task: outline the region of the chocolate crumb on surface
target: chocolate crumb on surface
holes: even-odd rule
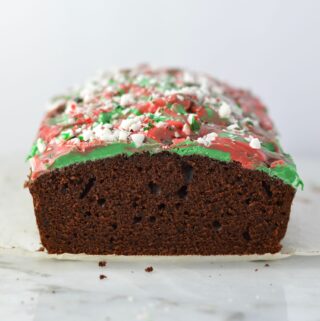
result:
[[[103,274],[100,274],[99,279],[102,280],[107,278],[107,276]]]
[[[38,250],[38,252],[44,252],[45,250],[45,249],[42,245]]]
[[[106,261],[99,261],[98,265],[100,266],[98,267],[104,267],[108,264],[107,263]]]
[[[267,262],[264,266],[266,267],[270,267],[270,266]]]
[[[153,272],[153,270],[154,270],[152,266],[149,266],[145,268],[145,272],[149,272],[147,273]]]

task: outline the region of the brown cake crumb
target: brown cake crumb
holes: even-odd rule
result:
[[[259,270],[257,268],[253,271],[257,272]]]
[[[270,266],[267,262],[264,266],[266,267],[270,267]]]
[[[153,267],[151,266],[149,266],[145,268],[145,272],[149,272],[147,273],[153,272]]]
[[[99,261],[99,264],[98,262],[99,267],[105,267],[107,263],[106,261]]]
[[[38,250],[38,252],[44,252],[45,250],[45,249],[42,245]]]
[[[102,274],[99,276],[100,281],[101,280],[105,279],[108,277],[106,275]]]

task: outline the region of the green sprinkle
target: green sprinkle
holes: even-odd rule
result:
[[[213,117],[214,113],[212,109],[210,107],[206,106],[205,105],[205,109],[207,113],[209,119]]]
[[[192,120],[190,126],[191,130],[194,132],[195,132],[199,131],[200,127],[200,123],[196,120],[194,116],[193,115]]]
[[[171,109],[173,105],[173,103],[168,103],[167,106],[168,109]]]
[[[149,79],[147,78],[143,78],[139,83],[140,86],[143,87],[147,87],[149,84]]]
[[[64,140],[69,140],[71,137],[71,133],[68,131],[64,132],[63,133],[62,131],[61,136]]]
[[[122,113],[122,112],[125,108],[123,106],[119,105],[118,104],[113,112],[115,113],[119,113],[117,114],[121,113]]]
[[[271,152],[275,152],[276,151],[275,144],[271,142],[263,142],[262,145],[263,148]]]
[[[186,115],[188,113],[185,111],[185,107],[183,105],[179,104],[175,105],[175,107],[176,111],[180,114]]]
[[[139,116],[143,114],[138,110],[139,109],[134,108],[130,110],[132,111],[131,112],[136,115]]]
[[[36,142],[31,148],[31,150],[28,156],[27,155],[27,160],[28,160],[34,157],[38,152],[38,148]]]
[[[143,129],[145,131],[149,130],[155,126],[150,122],[149,122],[147,126]]]
[[[118,94],[118,95],[122,96],[121,95],[125,94],[125,90],[121,89],[119,89]]]
[[[153,114],[148,114],[148,117],[156,122],[165,121],[170,119],[170,118],[163,116],[156,116]]]
[[[103,124],[108,123],[112,122],[111,121],[112,116],[112,112],[103,112],[99,114],[98,118],[98,122]]]
[[[108,112],[103,112],[99,114],[98,118],[98,122],[103,124],[108,123],[110,123],[112,119],[114,116],[122,114],[124,107],[118,104],[112,111]]]

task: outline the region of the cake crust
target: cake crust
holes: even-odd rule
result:
[[[280,241],[284,237],[288,223],[291,204],[296,189],[260,171],[246,169],[236,162],[226,163],[198,155],[181,156],[166,152],[154,154],[143,153],[130,156],[119,155],[115,157],[75,164],[70,166],[45,173],[29,185],[32,195],[42,243],[49,253],[117,254],[122,255],[202,255],[253,254],[276,253],[281,249]]]

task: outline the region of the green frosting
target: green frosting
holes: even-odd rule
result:
[[[110,145],[96,148],[90,152],[84,153],[72,152],[59,158],[53,163],[52,168],[62,168],[77,163],[96,160],[121,155],[125,155],[130,156],[137,152],[148,152],[151,154],[155,153],[154,148],[151,148],[146,145],[140,148],[136,148],[134,144],[119,143],[115,143]],[[199,155],[215,159],[220,161],[227,162],[231,161],[231,157],[229,153],[200,146],[193,143],[188,144],[182,144],[168,150],[168,152],[175,153],[181,156]],[[261,166],[256,169],[264,172],[273,177],[276,177],[295,188],[301,187],[303,190],[303,183],[297,173],[294,163],[291,164],[279,165],[273,168]]]
[[[177,147],[169,150],[169,152],[172,152],[177,154],[181,156],[195,155],[199,155],[204,156],[218,160],[226,162],[230,162],[231,158],[229,153],[217,150],[206,148],[202,146],[198,145],[188,145],[190,146],[182,147]]]
[[[296,168],[294,164],[287,164],[283,165],[278,165],[274,168],[270,168],[262,166],[261,166],[256,169],[264,172],[273,177],[275,177],[279,178],[285,182],[285,183],[297,188],[301,187],[302,190],[304,186],[303,181],[302,181],[297,173]]]
[[[135,152],[130,151],[130,147],[134,149],[134,144],[115,143],[110,145],[96,148],[90,152],[86,153],[82,153],[72,152],[66,155],[60,157],[53,163],[52,168],[60,168],[68,166],[77,163],[96,160],[116,156],[122,154],[130,156]]]
[[[53,163],[52,168],[60,168],[68,166],[77,163],[96,160],[116,156],[120,154],[130,156],[137,152],[148,152],[151,154],[156,153],[147,146],[137,149],[134,144],[118,143],[114,143],[108,146],[100,147],[96,148],[90,152],[84,153],[72,152],[66,155],[60,157]],[[229,153],[227,153],[220,151],[206,148],[198,145],[190,144],[191,145],[178,147],[168,150],[168,152],[176,153],[181,156],[194,155],[194,154],[208,157],[227,162],[231,160]]]

